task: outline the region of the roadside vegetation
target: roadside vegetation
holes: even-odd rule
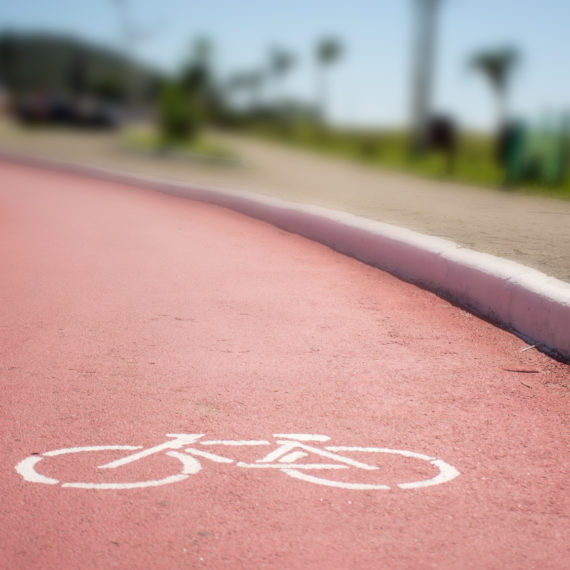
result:
[[[298,124],[284,129],[271,123],[258,122],[244,129],[248,134],[276,142],[307,149],[324,154],[393,170],[411,173],[424,177],[446,181],[453,181],[500,189],[507,191],[536,194],[570,200],[570,181],[566,180],[563,184],[551,185],[529,182],[514,186],[505,185],[506,174],[505,169],[496,159],[496,142],[493,136],[480,133],[466,132],[460,133],[455,154],[451,159],[447,153],[435,150],[429,151],[417,157],[410,154],[410,133],[404,130],[388,130],[382,131],[323,128],[313,124]]]
[[[224,78],[219,76],[213,43],[206,38],[195,38],[174,73],[165,74],[138,64],[126,56],[77,40],[49,36],[0,33],[0,106],[25,126],[60,127],[85,130],[123,128],[119,136],[124,145],[138,151],[165,156],[178,156],[227,164],[240,162],[232,152],[209,139],[205,133],[211,128],[241,133],[379,167],[397,170],[435,179],[460,182],[512,191],[570,199],[569,121],[560,114],[544,127],[536,124],[536,118],[517,122],[510,118],[508,101],[513,74],[522,58],[515,48],[488,48],[480,50],[465,61],[466,67],[486,81],[495,100],[495,133],[483,134],[462,130],[451,114],[428,116],[420,131],[412,124],[401,130],[387,130],[335,128],[328,120],[330,101],[335,96],[329,80],[347,55],[346,45],[334,36],[319,37],[305,55],[294,53],[285,46],[272,46],[256,64],[229,72]],[[308,101],[287,96],[287,80],[304,58],[314,69],[314,96]],[[419,131],[422,145],[416,144]]]
[[[124,145],[132,150],[159,156],[175,156],[197,161],[204,161],[230,165],[239,163],[239,158],[237,154],[227,147],[212,140],[206,135],[201,133],[191,138],[174,139],[167,137],[159,130],[150,127],[132,127],[124,130],[121,136],[121,140]]]

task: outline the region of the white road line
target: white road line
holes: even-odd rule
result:
[[[427,461],[432,461],[437,458],[414,452],[387,448],[367,447],[345,446],[326,446],[326,449],[333,451],[346,451],[371,452],[395,454],[411,458],[419,459]]]
[[[296,451],[288,454],[282,457],[278,460],[281,463],[293,463],[299,459],[306,457],[310,454],[307,453],[302,451]]]
[[[21,461],[16,465],[15,469],[26,481],[38,483],[51,484],[57,484],[59,480],[43,476],[35,471],[34,467],[39,461],[43,459],[41,456],[30,456]]]
[[[318,441],[322,442],[331,440],[329,436],[316,434],[286,434],[280,433],[282,434],[272,434],[276,438],[284,438],[291,439],[299,441]]]
[[[103,451],[126,450],[131,450],[142,449],[143,446],[119,445],[107,445],[103,446],[89,446],[69,448],[60,449],[46,452],[41,455],[48,457],[60,455],[65,454],[94,451]]]
[[[227,458],[221,456],[191,448],[187,448],[189,449],[185,449],[185,452],[192,455],[203,457],[212,461],[220,463],[233,463],[235,460]]]
[[[307,470],[324,469],[328,470],[333,469],[348,469],[348,465],[330,464],[319,463],[315,464],[300,464],[292,463],[286,464],[282,463],[272,464],[266,464],[260,463],[250,464],[239,462],[238,461],[237,466],[246,468],[273,469],[289,469],[291,468]]]
[[[214,445],[237,446],[252,446],[269,445],[270,442],[265,440],[209,440],[198,442],[202,445]]]

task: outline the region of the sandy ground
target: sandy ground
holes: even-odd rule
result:
[[[200,184],[248,190],[297,202],[307,202],[337,209],[449,239],[463,246],[514,260],[566,281],[570,281],[570,202],[450,183],[436,182],[347,162],[239,136],[217,133],[215,137],[235,149],[244,161],[241,166],[216,166],[178,158],[162,158],[137,154],[123,148],[117,139],[108,135],[79,135],[75,133],[38,131],[30,133],[22,133],[4,125],[0,130],[0,147],[13,149],[159,177]]]

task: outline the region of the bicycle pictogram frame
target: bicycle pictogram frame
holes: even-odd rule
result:
[[[277,446],[262,457],[252,462],[239,461],[204,449],[210,447],[271,446],[270,440],[203,440],[204,434],[166,434],[168,441],[148,448],[134,445],[105,445],[62,448],[27,457],[18,463],[15,468],[25,481],[50,485],[59,485],[64,488],[93,489],[131,489],[159,486],[179,482],[201,471],[204,460],[224,464],[232,464],[239,468],[262,470],[277,470],[293,478],[315,484],[353,490],[388,490],[393,487],[383,482],[358,482],[340,481],[329,478],[332,472],[350,469],[370,472],[376,478],[379,467],[353,458],[349,454],[391,454],[426,462],[433,468],[437,469],[437,474],[430,478],[417,481],[404,481],[395,485],[399,489],[413,489],[427,487],[451,481],[460,474],[457,469],[441,459],[415,452],[381,447],[318,445],[330,441],[329,436],[316,434],[273,434]],[[113,470],[141,460],[152,455],[161,454],[177,459],[181,465],[179,472],[159,479],[125,482],[96,482],[62,481],[41,473],[36,468],[59,456],[101,451],[135,451],[122,457],[98,466],[102,470]],[[309,456],[316,456],[320,461],[302,461]]]

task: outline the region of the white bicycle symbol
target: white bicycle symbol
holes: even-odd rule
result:
[[[380,470],[377,466],[358,461],[338,452],[354,452],[376,454],[391,454],[426,462],[438,471],[432,478],[395,484],[399,489],[411,489],[432,486],[450,481],[459,475],[457,469],[442,460],[415,452],[377,447],[333,446],[318,447],[307,442],[324,443],[330,439],[327,435],[305,434],[275,434],[277,447],[253,463],[245,463],[200,449],[191,445],[210,446],[261,446],[272,445],[266,440],[200,440],[205,434],[165,434],[170,440],[146,449],[141,446],[118,445],[89,446],[65,448],[32,455],[19,462],[14,469],[28,482],[56,485],[67,488],[96,489],[130,489],[160,486],[181,481],[202,470],[200,459],[229,464],[234,463],[237,467],[249,469],[276,469],[291,477],[315,484],[354,490],[390,490],[390,485],[378,483],[354,483],[330,479],[309,473],[351,469],[367,471]],[[42,474],[35,469],[42,462],[50,463],[48,459],[64,455],[105,451],[130,451],[141,450],[99,466],[98,469],[115,469],[156,454],[164,454],[178,460],[181,464],[179,472],[159,479],[121,483],[81,482],[64,482]],[[322,462],[304,463],[299,461],[311,455],[319,456]]]

